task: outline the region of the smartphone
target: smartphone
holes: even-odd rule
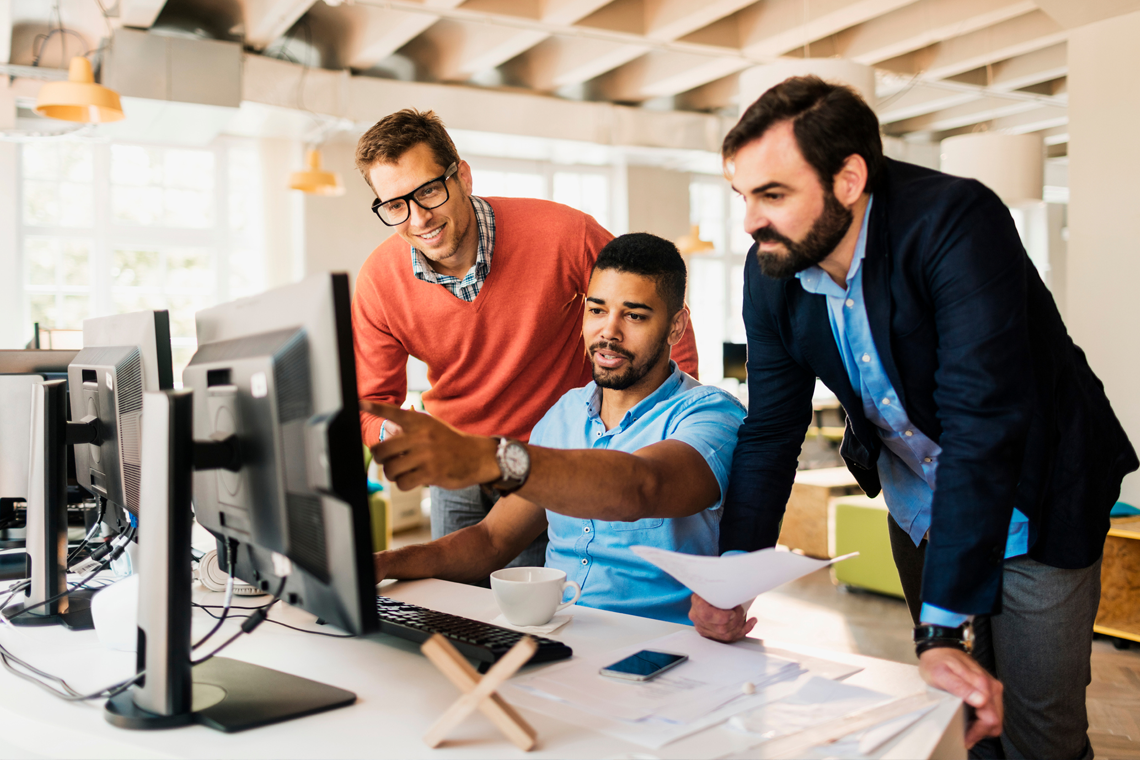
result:
[[[672,668],[688,660],[688,655],[648,650],[641,651],[603,668],[598,672],[603,676],[634,681],[647,681]]]

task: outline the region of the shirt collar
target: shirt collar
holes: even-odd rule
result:
[[[481,269],[485,271],[489,269],[494,245],[495,233],[494,214],[490,203],[480,197],[469,196],[474,210],[478,235],[477,257],[472,269]],[[450,275],[441,275],[432,268],[426,257],[413,246],[411,252],[413,271],[418,278],[437,283]]]
[[[810,293],[829,295],[844,296],[845,288],[840,288],[822,268],[816,264],[794,275],[799,279],[804,290]],[[846,277],[846,282],[848,286],[856,276],[865,257],[869,217],[873,201],[873,194],[869,199],[864,213],[851,264]]]
[[[672,359],[670,365],[671,374],[658,388],[626,412],[618,426],[619,430],[636,420],[646,411],[672,395],[683,382],[684,374]],[[592,419],[600,419],[600,411],[602,400],[602,388],[592,381],[586,388],[588,392],[586,402],[588,416]]]

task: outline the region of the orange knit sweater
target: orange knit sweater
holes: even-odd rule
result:
[[[408,244],[393,234],[370,255],[358,275],[353,303],[353,324],[359,397],[400,405],[407,395],[406,364],[409,354],[426,362],[431,389],[423,395],[424,406],[430,413],[468,433],[527,439],[533,426],[566,391],[584,385],[593,378],[581,331],[586,288],[597,253],[613,237],[588,215],[557,203],[528,199],[488,198],[495,215],[495,239],[489,274],[474,302],[466,303],[439,285],[414,278]],[[697,354],[691,328],[672,353],[682,369],[696,376]],[[371,445],[378,440],[381,420],[361,414],[364,443]]]

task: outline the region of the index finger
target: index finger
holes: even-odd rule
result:
[[[361,399],[359,402],[359,408],[363,411],[378,417],[388,419],[399,425],[404,426],[419,413],[412,410],[404,410],[397,406],[388,403],[372,401]]]

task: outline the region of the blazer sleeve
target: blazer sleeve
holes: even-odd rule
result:
[[[937,342],[934,400],[942,430],[922,593],[925,602],[962,614],[984,614],[1000,612],[1001,579],[1007,536],[1026,447],[1032,412],[1034,384],[1026,312],[1026,280],[1029,263],[1008,210],[992,192],[975,181],[963,181],[960,192],[947,199],[943,218],[928,231],[923,275],[932,305]]]
[[[739,431],[720,528],[720,549],[751,551],[776,545],[780,524],[794,480],[798,459],[812,415],[811,401],[815,384],[815,373],[801,365],[787,350],[768,301],[784,283],[762,280],[753,250],[749,252],[745,270],[743,310],[747,341],[748,413]]]

